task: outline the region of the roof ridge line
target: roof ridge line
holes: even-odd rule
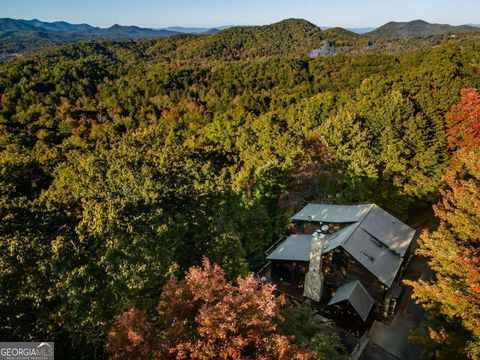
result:
[[[370,205],[370,208],[366,214],[361,220],[356,222],[353,224],[351,225],[356,225],[355,228],[343,243],[343,245],[347,243],[358,228],[361,224],[368,216],[372,210],[375,205],[376,207],[376,204],[372,203],[368,205]]]

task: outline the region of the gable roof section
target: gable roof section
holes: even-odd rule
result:
[[[310,221],[319,222],[342,223],[351,223],[360,221],[366,216],[374,204],[360,205],[337,205],[315,204],[308,204],[301,210],[297,214],[292,217],[292,221]],[[311,220],[308,218],[311,217]]]
[[[348,240],[342,246],[346,251],[376,277],[377,279],[388,287],[390,287],[395,279],[402,263],[403,259],[392,252],[382,243],[365,231],[359,226]]]
[[[308,216],[312,216],[312,221],[340,223],[353,223],[332,234],[327,236],[323,253],[326,253],[338,247],[344,248],[354,259],[360,263],[386,286],[390,288],[397,275],[406,252],[415,234],[415,230],[411,228],[379,207],[375,204],[346,206],[342,205],[309,204],[291,219],[299,221],[308,221]],[[309,261],[311,235],[291,235],[268,256],[267,260]]]
[[[298,234],[293,234],[277,246],[271,254],[267,256],[267,260],[286,261],[303,261],[307,262],[310,261],[311,241],[312,235]],[[333,234],[327,235],[325,239],[325,246],[323,252],[324,254],[340,246],[351,236],[352,232],[356,229],[357,225],[353,224],[342,229]]]
[[[405,254],[415,234],[415,230],[405,224],[376,205],[374,203],[367,215],[358,224],[357,228],[342,246],[342,247],[385,285],[390,288],[392,285],[400,269]]]
[[[346,243],[346,242],[355,231],[358,225],[355,223],[342,228],[335,233],[326,236],[327,241],[326,241],[323,253],[326,253]]]
[[[363,321],[366,321],[374,303],[373,299],[368,292],[358,280],[353,282],[349,283],[342,286],[336,291],[334,296],[329,301],[328,305],[333,305],[339,303],[343,301],[348,301],[359,315]]]
[[[378,206],[374,205],[373,207],[365,218],[360,224],[361,228],[380,241],[387,246],[390,250],[403,257],[405,254],[415,234],[415,230],[411,228]]]

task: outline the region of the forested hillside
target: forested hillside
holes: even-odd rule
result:
[[[57,46],[73,42],[104,39],[118,40],[137,39],[155,39],[174,35],[179,33],[172,31],[141,28],[136,26],[123,26],[116,24],[108,28],[102,28],[96,27],[86,24],[71,24],[63,21],[51,22],[44,22],[36,19],[32,20],[19,20],[8,18],[0,18],[0,53],[28,53],[40,51],[53,48]]]
[[[291,23],[281,23],[257,34],[258,28],[234,28],[209,36],[184,35],[157,41],[77,43],[0,64],[0,295],[0,337],[14,340],[55,339],[58,353],[87,358],[105,354],[105,340],[117,317],[135,305],[154,320],[162,288],[173,275],[181,276],[190,266],[200,264],[203,256],[221,265],[230,281],[262,265],[263,253],[288,228],[288,215],[306,201],[314,200],[335,203],[374,202],[396,215],[404,218],[408,210],[437,200],[443,171],[449,162],[445,115],[459,99],[461,88],[480,88],[480,39],[453,41],[431,50],[390,54],[342,55],[310,59],[304,53],[324,40],[326,35],[305,21],[285,32]],[[350,35],[331,30],[340,39]]]
[[[371,32],[371,34],[380,37],[400,38],[417,37],[428,37],[436,35],[451,35],[465,33],[474,33],[479,31],[479,29],[473,26],[464,25],[462,26],[453,26],[446,24],[432,24],[422,20],[416,20],[409,22],[390,22]]]
[[[329,55],[340,54],[392,53],[408,50],[425,50],[448,42],[455,38],[480,37],[480,29],[470,26],[456,26],[433,24],[418,20],[407,23],[389,23],[369,33],[359,34],[340,28],[332,28],[325,30],[303,19],[287,19],[273,24],[261,26],[247,26],[227,27],[221,31],[215,29],[196,36],[178,33],[174,31],[162,29],[149,29],[132,26],[114,25],[108,28],[93,27],[87,24],[74,25],[63,22],[48,23],[35,20],[18,20],[6,18],[0,20],[0,54],[27,54],[54,48],[71,42],[98,40],[131,40],[168,38],[158,41],[157,49],[162,54],[168,53],[168,59],[174,59],[183,63],[189,62],[194,63],[223,60],[239,60],[276,57],[301,58],[306,56],[313,50],[327,46],[331,49]]]

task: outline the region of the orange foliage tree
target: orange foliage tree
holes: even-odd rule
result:
[[[129,316],[121,316],[109,335],[109,353],[116,358],[132,358],[130,349],[139,352],[138,344],[145,344],[145,350],[152,358],[163,359],[288,359],[307,359],[312,352],[292,344],[290,338],[278,334],[276,323],[280,319],[279,310],[285,300],[281,297],[275,297],[273,293],[274,289],[271,285],[261,285],[251,274],[244,278],[237,278],[237,285],[228,282],[222,269],[205,258],[202,267],[191,267],[182,281],[172,278],[164,287],[158,308],[159,319],[155,324],[157,335],[154,345],[149,336],[151,327],[145,322],[144,333],[125,325],[121,322]]]
[[[460,148],[468,149],[472,149],[480,147],[480,93],[474,88],[462,89],[460,102],[451,109],[447,117],[447,125],[448,145],[449,149],[453,151]]]
[[[425,232],[421,237],[419,253],[429,258],[429,264],[436,275],[434,282],[406,282],[414,287],[414,297],[428,310],[431,317],[436,317],[429,330],[430,339],[437,343],[437,358],[448,358],[449,355],[441,354],[445,349],[476,359],[480,357],[480,170],[480,149],[472,150],[461,149],[457,152],[444,178],[448,188],[441,191],[442,199],[434,208],[436,216],[441,220],[437,230],[431,233]],[[457,342],[459,349],[447,349],[452,342]],[[458,338],[461,333],[465,334],[463,341]],[[460,329],[452,324],[460,324]],[[439,317],[446,321],[438,321]]]
[[[146,316],[145,311],[136,309],[131,309],[118,317],[114,326],[108,334],[108,350],[112,359],[134,359],[147,358],[155,348],[156,344],[156,339],[154,335],[154,329],[150,324]]]

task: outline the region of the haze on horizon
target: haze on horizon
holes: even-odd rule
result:
[[[225,25],[262,25],[272,23],[287,18],[302,18],[321,26],[339,26],[348,28],[375,27],[390,21],[408,21],[419,19],[435,23],[446,23],[455,25],[480,23],[480,0],[427,0],[423,1],[413,0],[390,0],[387,5],[383,0],[344,0],[335,2],[331,0],[242,0],[96,0],[71,1],[59,0],[2,0],[0,4],[0,17],[9,17],[19,19],[31,19],[35,18],[45,21],[66,21],[72,23],[87,23],[95,26],[108,27],[117,23],[123,25],[135,25],[143,27],[158,28],[173,26],[198,27],[213,27]]]

